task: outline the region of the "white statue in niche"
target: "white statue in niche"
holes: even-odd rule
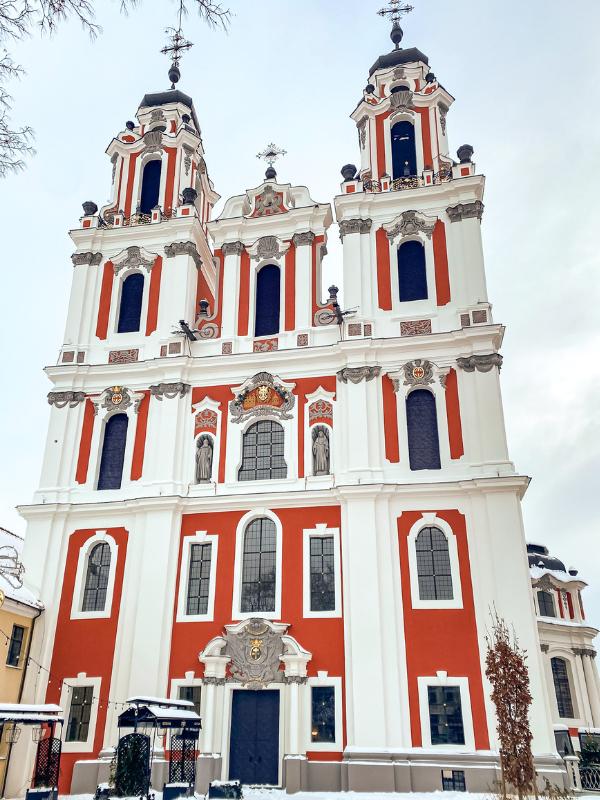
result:
[[[213,443],[211,439],[207,434],[198,438],[196,446],[196,483],[206,483],[211,481],[212,477]]]
[[[313,455],[313,475],[317,476],[322,475],[328,475],[330,472],[330,454],[329,431],[324,426],[318,426],[313,429],[312,437],[313,441],[312,451]]]

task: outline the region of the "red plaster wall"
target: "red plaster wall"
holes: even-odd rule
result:
[[[385,310],[392,310],[391,275],[390,248],[386,232],[383,228],[379,228],[376,233],[377,280],[378,298],[378,304],[380,309]]]
[[[393,385],[392,379],[385,374],[382,379],[383,414],[384,420],[385,452],[386,459],[391,463],[397,463],[400,461],[397,407],[397,400]]]
[[[94,422],[94,403],[88,398],[85,402],[84,416],[80,440],[79,451],[76,473],[76,482],[83,485],[87,480],[87,475],[89,463]]]
[[[459,459],[464,455],[464,451],[459,396],[458,389],[457,372],[452,368],[446,378],[446,387],[445,391],[447,419],[448,425],[450,453],[452,459]]]

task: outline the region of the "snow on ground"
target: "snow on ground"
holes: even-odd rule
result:
[[[398,793],[336,792],[300,792],[290,796],[284,789],[260,788],[251,788],[245,787],[243,791],[244,800],[493,800],[494,796],[490,793],[444,792],[440,791],[429,793]],[[92,800],[93,795],[61,795],[59,800]],[[154,792],[156,800],[161,800],[162,792]],[[204,800],[204,795],[195,794],[195,800]],[[139,798],[125,798],[122,800],[139,800]],[[579,800],[586,796],[580,796]]]

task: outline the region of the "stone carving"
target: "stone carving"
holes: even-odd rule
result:
[[[333,419],[333,404],[325,400],[317,400],[309,406],[309,424],[316,420],[326,419],[331,420]]]
[[[203,677],[202,681],[203,685],[225,686],[226,682],[226,678],[221,678],[209,676],[207,677]]]
[[[361,234],[365,234],[370,232],[372,225],[372,219],[352,219],[350,220],[344,220],[339,223],[340,235],[340,239],[343,240],[346,235],[357,233]]]
[[[136,362],[138,361],[139,353],[139,349],[130,349],[126,350],[115,350],[109,352],[108,363],[111,364],[124,364]]]
[[[166,118],[162,109],[156,109],[151,112],[150,120],[150,124],[157,122],[164,122]]]
[[[483,202],[478,200],[470,203],[462,204],[458,204],[454,206],[450,206],[446,210],[451,223],[462,221],[463,219],[476,218],[480,220],[483,216],[484,206]]]
[[[304,347],[308,346],[309,341],[308,340],[308,336],[307,332],[302,334],[298,334],[297,337],[297,346],[300,347]]]
[[[576,648],[572,648],[573,654],[577,656],[583,656],[581,657],[587,656],[595,659],[597,654],[593,648]]]
[[[280,258],[283,254],[280,250],[278,241],[275,236],[266,236],[259,239],[256,251],[256,253],[252,256],[253,260],[259,261],[266,259]]]
[[[413,92],[408,89],[401,89],[401,90],[394,92],[390,95],[391,109],[405,111],[414,108],[413,99]]]
[[[203,435],[198,438],[196,445],[196,454],[195,458],[196,464],[195,478],[197,484],[210,482],[212,478],[213,444],[211,437],[208,435]]]
[[[546,653],[550,652],[549,651],[549,645],[547,644],[543,644],[543,642],[540,646],[541,652]]]
[[[421,231],[430,239],[434,230],[437,219],[432,222],[428,222],[428,218],[416,211],[410,210],[402,213],[392,228],[386,230],[387,237],[391,242],[399,236],[404,237],[416,234]]]
[[[233,242],[227,242],[222,245],[222,251],[224,256],[235,255],[241,255],[244,250],[244,244],[240,241]]]
[[[195,244],[189,240],[184,242],[175,242],[165,246],[164,249],[165,255],[169,258],[184,254],[191,256],[198,270],[202,267],[202,261]]]
[[[468,357],[461,357],[457,358],[457,365],[466,372],[472,372],[477,371],[483,373],[490,372],[496,365],[500,371],[503,362],[503,358],[498,352],[485,355],[475,355]]]
[[[440,126],[443,134],[446,135],[447,119],[447,115],[449,108],[445,104],[441,103],[438,106],[440,117]]]
[[[149,153],[162,152],[162,141],[163,131],[159,130],[152,130],[145,133],[143,138],[144,144],[144,149],[140,152],[144,155]]]
[[[270,338],[269,339],[257,340],[253,342],[253,352],[272,352],[278,350],[278,338]]]
[[[401,80],[406,78],[406,72],[404,68],[402,67],[396,67],[393,72],[393,76],[394,80]]]
[[[191,387],[190,385],[182,382],[175,382],[173,383],[161,383],[149,386],[151,395],[162,402],[163,398],[172,399],[178,397],[182,398],[190,391]]]
[[[368,121],[368,116],[363,116],[357,124],[359,134],[359,138],[361,149],[364,149],[366,145],[366,140]]]
[[[297,684],[302,685],[306,684],[308,680],[308,676],[292,675],[288,676],[284,676],[284,683],[289,685],[290,684]]]
[[[207,430],[213,430],[215,433],[217,429],[218,419],[217,413],[209,409],[205,408],[197,414],[195,423],[196,433]]]
[[[84,392],[76,391],[52,391],[47,394],[48,403],[62,409],[68,405],[72,409],[87,398]]]
[[[314,315],[314,326],[324,326],[331,325],[337,322],[337,318],[335,313],[328,307],[318,310]]]
[[[283,677],[280,673],[281,657],[284,651],[284,645],[281,634],[267,620],[251,618],[238,633],[227,629],[224,653],[230,656],[229,668],[232,677],[241,683],[256,688],[261,688]]]
[[[313,476],[328,475],[330,472],[330,451],[329,432],[327,428],[323,426],[315,426],[312,431]]]
[[[262,372],[253,376],[246,388],[230,402],[229,407],[233,423],[240,423],[254,416],[275,416],[282,420],[292,419],[291,411],[295,403],[295,396],[279,384],[269,372]]]
[[[143,267],[150,273],[155,263],[156,255],[153,259],[148,259],[143,256],[139,246],[131,246],[126,249],[126,257],[120,261],[121,254],[113,259],[113,267],[115,275],[118,275],[121,270],[128,268],[139,268]],[[118,260],[118,264],[114,262]]]
[[[113,153],[112,158],[111,156],[112,171],[111,182],[114,183],[115,176],[116,172],[116,168],[118,160],[118,153]]]
[[[400,324],[400,330],[401,336],[411,336],[429,334],[432,332],[432,327],[431,320],[427,319],[423,320],[403,321]]]
[[[434,383],[434,365],[429,361],[421,359],[416,359],[407,363],[403,366],[404,378],[403,385],[412,387],[419,386],[427,386]],[[396,383],[399,379],[395,379]]]
[[[120,411],[124,411],[133,404],[133,400],[128,389],[121,386],[115,386],[105,389],[101,396],[101,407],[108,410],[112,411],[116,410]],[[136,402],[134,408],[136,412],[139,410],[139,402]],[[98,407],[95,403],[95,408],[94,413],[97,413]]]
[[[482,324],[487,323],[488,320],[487,311],[483,309],[479,310],[473,310],[472,315],[472,319],[474,324]]]
[[[228,355],[232,354],[232,350],[233,344],[232,342],[223,342],[222,345],[222,354],[224,355]]]
[[[358,336],[362,335],[362,323],[349,323],[348,326],[348,336]]]
[[[74,361],[75,355],[75,351],[69,350],[71,351],[63,351],[62,358],[62,363],[71,363]]]
[[[198,338],[208,340],[218,338],[219,332],[219,328],[217,324],[210,322],[208,322],[196,331]]]
[[[100,264],[102,260],[102,253],[85,252],[81,253],[76,253],[72,254],[71,259],[74,267],[81,265],[96,266]]]
[[[200,157],[198,164],[198,170],[199,174],[206,174],[207,172],[206,163],[204,158]]]
[[[364,380],[367,382],[373,380],[381,374],[381,367],[377,366],[364,366],[360,367],[347,367],[341,370],[337,373],[337,377],[342,383],[346,383],[350,382],[354,384],[358,384]]]
[[[187,144],[183,144],[183,149],[185,153],[184,162],[184,166],[186,177],[189,173],[192,161],[192,156],[194,149]]]
[[[308,232],[297,233],[293,235],[292,240],[293,244],[297,247],[307,245],[312,245],[316,237],[313,232],[308,231]]]
[[[254,217],[269,216],[286,212],[283,202],[283,193],[275,191],[272,186],[267,186],[264,191],[255,197],[255,210],[252,216]]]

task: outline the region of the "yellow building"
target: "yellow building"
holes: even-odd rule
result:
[[[24,587],[15,588],[4,578],[0,574],[0,703],[16,703],[20,701],[23,683],[28,660],[29,645],[35,621],[42,611],[43,607],[32,593]],[[20,557],[24,542],[22,538],[0,527],[0,557],[10,556],[15,550]],[[11,745],[5,742],[3,734],[0,738],[0,797],[4,794],[5,777]]]

